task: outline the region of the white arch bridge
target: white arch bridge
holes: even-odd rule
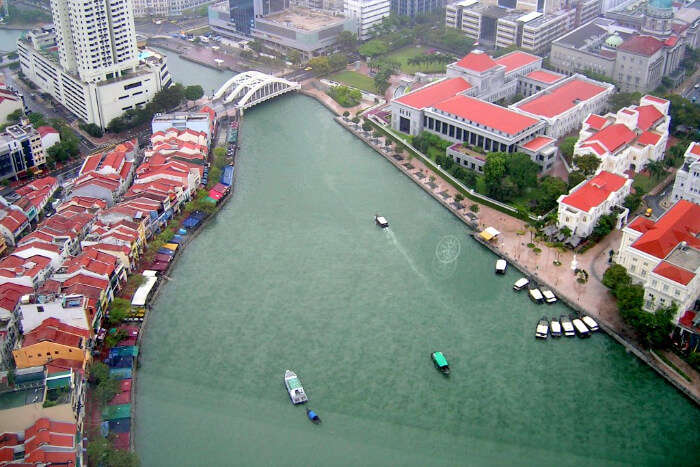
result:
[[[225,104],[233,105],[236,109],[242,111],[267,100],[291,91],[295,91],[301,89],[301,84],[256,71],[247,71],[231,78],[218,89],[214,94],[212,100],[216,103],[221,100]]]

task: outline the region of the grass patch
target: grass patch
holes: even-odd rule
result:
[[[378,93],[374,85],[374,80],[368,76],[354,71],[345,70],[333,74],[329,76],[330,80],[336,81],[346,85],[360,89],[373,93]]]
[[[651,350],[652,353],[657,356],[682,377],[689,382],[692,382],[691,378],[686,374],[679,368],[674,364],[664,355]]]
[[[651,177],[644,173],[638,173],[634,178],[633,186],[637,186],[641,188],[645,193],[649,193],[655,186],[659,184],[662,179],[660,178]]]
[[[388,59],[394,60],[401,63],[401,71],[410,74],[418,72],[433,73],[444,73],[446,70],[446,65],[438,63],[415,65],[409,65],[407,61],[411,58],[421,55],[426,55],[429,49],[429,48],[421,46],[417,47],[413,46],[408,46],[388,54],[384,57]]]

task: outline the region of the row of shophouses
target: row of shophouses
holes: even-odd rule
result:
[[[631,220],[622,204],[632,189],[632,177],[649,163],[663,159],[668,141],[670,120],[668,100],[649,95],[642,96],[638,105],[633,105],[608,113],[608,98],[615,92],[613,85],[592,80],[582,75],[567,76],[542,68],[542,58],[518,50],[495,59],[484,52],[474,51],[448,66],[445,78],[428,84],[411,83],[412,91],[391,101],[391,125],[394,130],[415,136],[425,130],[453,143],[445,152],[459,166],[482,174],[487,152],[521,152],[527,154],[545,173],[552,168],[558,157],[557,140],[578,130],[573,156],[593,155],[601,161],[598,171],[558,199],[558,221],[552,232],[575,247],[590,236],[599,219],[614,210],[618,214],[617,227],[625,232],[616,259],[628,268],[633,278],[644,285],[646,291],[645,308],[650,311],[675,301],[679,306],[679,322],[688,322],[697,333],[698,320],[694,318],[700,287],[700,245],[697,240],[700,226],[700,145],[692,144],[688,149],[671,198],[677,204],[655,221],[644,218]],[[667,246],[644,255],[632,251],[650,238]],[[524,98],[505,107],[494,102],[511,100],[518,94]],[[570,234],[567,238],[559,232],[563,230]]]
[[[85,373],[95,342],[101,338],[101,321],[113,299],[124,285],[130,272],[134,271],[149,239],[158,233],[200,187],[216,122],[215,112],[206,106],[194,115],[209,122],[205,132],[179,125],[181,115],[172,115],[172,125],[152,133],[150,148],[141,151],[136,140],[126,141],[105,152],[94,154],[85,159],[77,177],[64,185],[64,194],[52,214],[20,234],[1,232],[15,248],[0,260],[0,359],[4,370],[0,388],[0,398],[11,400],[0,413],[0,465],[30,463],[85,465],[84,437]],[[48,200],[59,186],[48,176],[33,183],[37,190],[48,185]],[[159,129],[168,116],[159,115]]]

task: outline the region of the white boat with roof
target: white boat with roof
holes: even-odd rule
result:
[[[529,283],[528,279],[523,277],[515,282],[513,286],[514,291],[519,291],[526,287]]]
[[[556,302],[557,301],[557,297],[555,295],[551,290],[547,289],[542,289],[541,292],[543,296],[546,303],[548,304],[552,304]]]
[[[298,377],[294,372],[290,370],[286,370],[284,376],[284,383],[293,404],[300,404],[309,401]]]
[[[382,228],[388,228],[389,226],[389,224],[387,220],[383,216],[375,215],[375,223]]]
[[[543,296],[541,292],[538,288],[531,288],[533,289],[529,289],[529,296],[532,301],[538,304],[540,304],[544,301]]]
[[[581,319],[585,325],[589,328],[591,332],[596,332],[600,329],[597,323],[594,319],[587,315],[583,315]]]
[[[496,265],[495,272],[498,274],[505,274],[507,266],[507,262],[503,259],[500,259],[496,261]]]
[[[556,317],[552,317],[550,323],[550,332],[552,337],[561,337],[562,335],[562,328],[560,322]]]
[[[581,338],[585,338],[590,337],[590,331],[586,326],[581,319],[577,318],[573,318],[572,323],[575,329],[577,335]]]
[[[539,339],[547,339],[548,335],[549,327],[549,323],[546,317],[542,317],[539,321],[537,325],[536,330],[535,337]]]
[[[575,330],[570,318],[568,316],[562,315],[560,317],[560,322],[563,330],[564,336],[569,337],[574,337],[575,335]]]

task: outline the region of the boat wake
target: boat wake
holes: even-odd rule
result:
[[[390,228],[383,229],[387,237],[391,242],[404,257],[413,271],[418,275],[428,284],[430,284],[430,282],[426,276],[420,271],[415,263],[404,247],[403,247]]]

